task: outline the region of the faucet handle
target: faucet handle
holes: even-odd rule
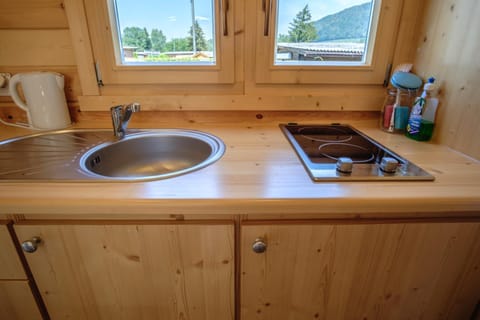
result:
[[[123,105],[114,106],[110,108],[114,133],[115,137],[123,138],[126,132],[127,126],[133,112],[140,112],[140,103],[132,103],[124,107]]]
[[[135,102],[133,103],[132,103],[126,106],[126,110],[128,110],[132,112],[139,112],[141,108],[140,105],[140,103]]]
[[[110,108],[111,113],[112,123],[115,131],[120,125],[122,120],[123,112],[123,107],[122,105],[118,105]]]

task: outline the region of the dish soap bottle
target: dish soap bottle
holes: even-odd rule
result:
[[[431,139],[433,132],[435,115],[438,104],[438,98],[435,97],[437,91],[434,84],[435,80],[432,76],[424,86],[424,90],[420,97],[417,97],[412,108],[407,125],[406,136],[417,141],[427,141]]]

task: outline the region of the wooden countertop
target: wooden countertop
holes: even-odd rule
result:
[[[438,217],[480,217],[480,161],[468,157],[445,146],[410,140],[403,136],[385,133],[376,128],[376,122],[371,116],[349,120],[347,114],[336,118],[330,114],[323,118],[312,118],[312,114],[287,114],[271,115],[244,113],[240,116],[221,116],[210,122],[208,116],[193,116],[187,113],[145,113],[131,122],[130,126],[134,128],[185,128],[206,131],[219,137],[226,143],[226,153],[217,163],[193,173],[169,179],[149,182],[93,182],[71,183],[47,182],[0,182],[0,218],[20,216],[30,218],[54,215],[59,217],[103,218],[126,217],[147,218],[167,216],[173,218],[195,219],[213,215],[225,218],[240,214],[247,218],[343,218],[348,217],[369,218]],[[313,182],[278,127],[278,123],[291,121],[306,123],[329,123],[338,121],[352,125],[434,175],[436,181],[362,182]],[[107,113],[88,113],[74,128],[107,128],[111,127]],[[0,139],[26,134],[31,131],[8,127],[1,125]]]

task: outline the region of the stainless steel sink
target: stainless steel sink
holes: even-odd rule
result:
[[[0,180],[23,181],[39,181],[43,180],[58,181],[145,181],[169,178],[191,172],[205,167],[220,159],[225,151],[225,146],[219,138],[204,132],[179,129],[171,129],[133,130],[122,139],[115,138],[110,130],[105,130],[83,129],[84,130],[63,130],[39,133],[0,142]]]
[[[218,160],[224,154],[224,145],[218,138],[202,132],[179,130],[166,130],[166,131],[132,134],[114,143],[105,143],[91,149],[80,159],[81,168],[91,175],[101,178],[125,180],[163,179],[187,173],[205,167]]]

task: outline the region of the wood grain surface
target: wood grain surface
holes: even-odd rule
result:
[[[204,320],[217,319],[234,320],[234,263],[233,224],[227,225],[124,225],[86,224],[80,225],[16,225],[15,229],[20,240],[28,239],[35,235],[42,237],[42,243],[35,253],[27,254],[26,257],[49,313],[51,319],[189,319]]]
[[[41,315],[34,299],[27,280],[10,281],[0,280],[0,319],[17,320],[37,320],[43,319]]]
[[[298,217],[316,215],[320,217],[400,217],[406,215],[414,217],[431,216],[478,216],[480,212],[480,162],[441,145],[412,141],[403,136],[385,133],[376,128],[377,121],[370,116],[348,114],[349,118],[335,117],[335,113],[306,113],[303,118],[300,113],[265,113],[245,112],[217,114],[140,112],[133,117],[130,128],[185,128],[205,131],[220,137],[226,145],[226,153],[217,163],[198,171],[170,179],[141,183],[60,183],[56,182],[34,183],[0,183],[0,214],[76,214],[80,215],[99,214],[107,215],[124,214],[168,215],[215,214],[225,215],[240,214],[253,216],[258,214],[274,217]],[[292,122],[317,123],[348,122],[434,175],[436,179],[432,182],[312,182],[293,150],[277,126],[280,122]],[[75,127],[111,127],[108,112],[95,115],[95,121],[81,121]],[[2,127],[1,136],[18,135],[29,130],[13,129]]]
[[[27,278],[10,235],[6,225],[0,224],[0,280],[26,280]]]
[[[469,319],[476,305],[480,291],[480,224],[442,223],[434,224],[413,223],[409,224],[327,225],[244,225],[242,234],[241,305],[241,319],[274,320],[323,319]],[[252,251],[251,245],[259,236],[267,242],[267,250],[261,255]]]

